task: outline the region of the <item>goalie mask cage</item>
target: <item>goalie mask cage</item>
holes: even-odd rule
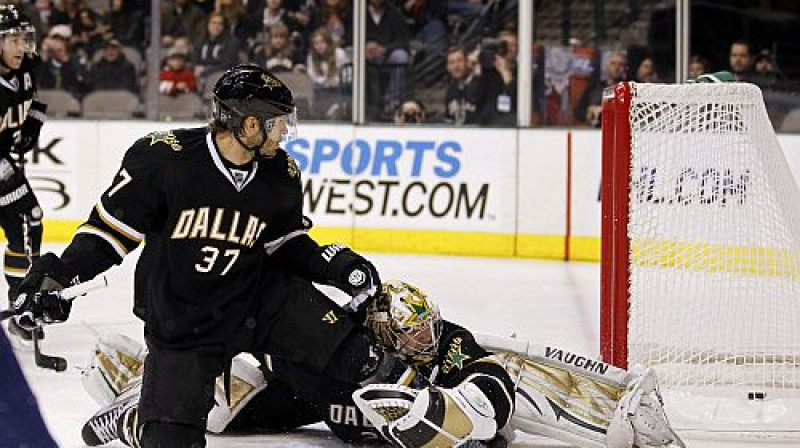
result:
[[[716,438],[800,440],[800,193],[769,121],[759,88],[743,83],[670,85],[621,83],[604,93],[602,118],[603,132],[601,305],[601,353],[605,361],[621,367],[639,364],[656,368],[672,426],[688,435]]]

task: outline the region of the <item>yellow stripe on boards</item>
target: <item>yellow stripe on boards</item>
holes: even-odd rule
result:
[[[406,253],[498,257],[514,257],[564,260],[565,238],[560,235],[539,235],[525,234],[521,235],[475,232],[455,232],[416,230],[351,228],[347,227],[313,227],[309,234],[321,244],[342,243],[356,250],[390,253]],[[43,223],[44,241],[63,243],[69,242],[77,229],[84,221],[80,220],[53,219],[45,219]],[[577,261],[600,261],[600,237],[578,237],[572,236],[570,242],[571,248],[570,259]]]

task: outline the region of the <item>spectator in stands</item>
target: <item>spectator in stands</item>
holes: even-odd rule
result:
[[[730,48],[729,57],[730,70],[737,81],[751,81],[754,74],[752,70],[750,46],[748,42],[744,40],[737,40],[731,44]]]
[[[103,37],[109,28],[100,22],[100,16],[92,9],[88,7],[83,7],[78,10],[77,16],[72,25],[73,30],[71,48],[74,53],[81,52],[85,53],[87,59],[91,60],[96,51],[100,50],[104,45]]]
[[[496,42],[491,42],[491,49],[486,41],[482,47],[482,59],[480,76],[486,96],[486,102],[482,112],[481,124],[505,126],[516,126],[517,98],[517,66],[518,40],[516,30],[508,28],[501,31]]]
[[[754,60],[754,82],[762,88],[778,88],[781,80],[781,75],[769,50],[763,50],[757,54]]]
[[[344,50],[338,47],[326,29],[322,28],[311,33],[311,45],[306,64],[308,77],[313,81],[315,111],[319,111],[319,118],[330,118],[336,114],[335,108],[339,107],[341,98],[340,81],[340,69],[350,62]]]
[[[192,36],[202,34],[206,20],[206,15],[201,8],[190,0],[173,0],[165,2],[161,11],[162,41],[162,46],[167,47],[172,46],[176,38],[183,37],[189,38],[190,42],[194,45],[194,40]]]
[[[344,0],[323,0],[321,4],[316,11],[313,20],[313,25],[314,29],[325,28],[330,35],[334,43],[340,48],[344,48],[352,45],[352,9],[350,3]]]
[[[238,60],[239,43],[227,32],[227,24],[223,15],[217,12],[212,12],[209,16],[207,22],[206,31],[203,38],[194,45],[194,50],[193,61],[195,65],[195,74],[197,78],[203,80],[211,73],[225,70],[236,64]]]
[[[396,111],[394,117],[394,124],[421,124],[426,122],[426,114],[425,109],[422,103],[412,99],[404,101]]]
[[[160,77],[159,90],[162,95],[173,96],[188,93],[196,93],[198,89],[195,75],[193,70],[187,66],[187,55],[179,50],[174,48],[168,51],[163,68],[160,73]]]
[[[479,75],[470,70],[465,49],[459,46],[454,46],[447,51],[447,70],[449,77],[445,98],[445,122],[459,125],[466,124],[480,124],[482,120],[482,114],[485,103],[485,95]]]
[[[578,123],[588,124],[595,127],[600,127],[600,115],[602,108],[602,94],[604,89],[626,79],[627,79],[627,59],[625,53],[618,51],[614,51],[608,57],[601,77],[599,72],[593,75],[592,79],[580,99],[575,108],[575,118]]]
[[[116,39],[123,45],[135,48],[142,52],[144,48],[145,39],[144,32],[145,17],[143,12],[134,6],[133,3],[127,0],[110,0],[110,8],[103,17],[103,21],[108,27],[104,37],[105,40]]]
[[[105,43],[101,59],[94,64],[89,72],[88,84],[92,91],[103,90],[127,90],[138,95],[139,86],[136,71],[132,63],[126,58],[122,52],[120,42],[113,38]]]
[[[647,83],[655,83],[659,82],[657,73],[653,59],[649,57],[646,57],[640,61],[636,70],[636,74],[634,80],[638,82]]]
[[[693,55],[690,59],[689,68],[688,79],[693,79],[703,74],[711,72],[711,66],[710,61],[706,58],[702,56],[698,55]]]
[[[310,22],[310,17],[307,9],[298,7],[293,8],[289,8],[284,0],[266,0],[261,13],[263,27],[266,29],[270,28],[273,24],[282,23],[287,26],[291,34],[300,35]]]
[[[38,74],[38,88],[43,89],[53,89],[64,90],[72,94],[75,98],[80,99],[87,90],[86,80],[88,75],[86,67],[70,54],[68,39],[59,34],[48,36],[43,40],[41,53],[42,59]]]
[[[256,34],[259,28],[259,24],[248,15],[242,0],[217,0],[216,11],[222,14],[227,21],[229,33],[239,42],[240,46],[252,41]]]
[[[289,29],[282,23],[278,22],[270,26],[267,43],[257,47],[254,56],[254,62],[259,65],[273,72],[290,71],[299,69],[298,64],[302,65],[303,62],[300,54],[289,39]]]
[[[67,25],[71,26],[76,18],[79,8],[87,6],[84,0],[58,0],[53,2],[48,19],[48,26],[51,27],[58,25]]]
[[[388,104],[390,111],[394,111],[405,94],[406,88],[405,84],[407,67],[410,59],[408,48],[409,38],[409,31],[403,15],[392,5],[385,0],[369,0],[367,9],[366,40],[365,52],[367,61],[379,70],[370,70],[367,81],[369,90],[368,101],[372,107],[369,107],[368,116],[372,119],[380,119],[380,104]],[[384,89],[381,82],[384,74],[388,75],[388,85]]]
[[[444,68],[441,62],[449,44],[450,37],[445,23],[446,11],[445,1],[413,0],[405,0],[399,6],[406,18],[414,42],[422,44],[414,54],[413,61],[413,74],[415,85],[429,85],[441,79],[444,72]]]

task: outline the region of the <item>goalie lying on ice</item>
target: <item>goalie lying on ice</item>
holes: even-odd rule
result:
[[[216,433],[232,431],[265,432],[283,431],[323,420],[340,439],[352,443],[382,442],[402,447],[444,447],[467,446],[505,446],[514,436],[514,430],[553,438],[581,447],[616,447],[684,445],[672,430],[662,410],[655,377],[651,370],[626,371],[557,348],[536,346],[522,340],[473,334],[459,325],[443,320],[436,305],[418,289],[404,282],[385,282],[380,299],[368,305],[365,324],[374,338],[414,367],[398,373],[394,384],[373,384],[363,388],[309,373],[303,367],[278,358],[261,357],[260,366],[249,355],[233,359],[230,400],[226,396],[222,378],[218,378],[216,404],[209,415],[207,430]],[[138,381],[144,350],[136,343],[120,335],[106,335],[100,338],[90,367],[84,371],[84,384],[94,399],[104,407],[88,421],[83,430],[84,442],[93,447],[119,438],[135,447],[138,439],[129,424],[135,420]]]

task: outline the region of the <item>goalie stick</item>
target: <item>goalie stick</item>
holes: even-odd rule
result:
[[[33,331],[34,356],[36,365],[43,368],[47,368],[59,372],[66,370],[67,366],[66,359],[58,356],[50,355],[41,352],[37,332]],[[66,300],[72,300],[93,290],[107,286],[108,283],[105,275],[99,275],[93,279],[64,289],[59,292],[61,299]],[[17,314],[14,309],[0,311],[0,321],[4,320]]]

